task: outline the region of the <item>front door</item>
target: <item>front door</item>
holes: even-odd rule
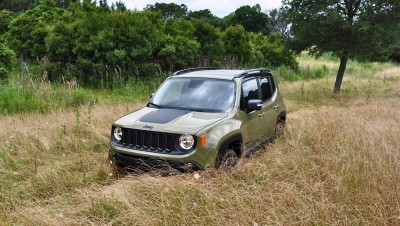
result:
[[[249,112],[247,109],[247,104],[248,100],[255,99],[259,100],[261,99],[260,95],[258,82],[257,77],[249,80],[242,83],[242,91],[241,106],[240,117],[243,123],[242,131],[243,137],[244,150],[246,150],[261,142],[263,139],[263,129],[261,125],[263,124],[263,110],[258,110]]]

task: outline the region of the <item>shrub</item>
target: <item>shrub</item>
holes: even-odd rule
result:
[[[15,56],[14,52],[7,47],[2,43],[0,43],[0,79],[2,79],[6,78],[12,66],[12,64],[15,58]]]

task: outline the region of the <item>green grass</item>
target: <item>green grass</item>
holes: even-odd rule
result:
[[[51,83],[46,76],[40,77],[40,70],[34,66],[30,66],[31,70],[26,69],[23,71],[19,68],[14,70],[11,74],[8,80],[0,82],[0,114],[6,115],[15,113],[32,112],[42,113],[79,106],[87,104],[100,103],[106,104],[111,103],[132,102],[136,103],[146,101],[149,97],[167,76],[161,76],[150,78],[131,78],[124,84],[111,89],[107,88],[89,88],[81,87],[78,81],[74,80],[61,83]]]
[[[332,91],[338,62],[325,59],[314,60],[303,56],[300,68],[312,70],[326,66],[330,72],[322,78],[300,78],[295,81],[281,80],[279,86],[288,109],[287,127],[284,135],[248,159],[243,159],[231,172],[222,172],[210,169],[192,174],[179,174],[166,177],[156,174],[129,175],[118,179],[110,175],[107,158],[111,123],[118,117],[141,107],[162,80],[135,80],[116,90],[90,89],[63,84],[54,85],[33,78],[38,86],[24,91],[50,105],[44,113],[37,109],[27,113],[1,115],[0,142],[0,223],[7,225],[222,225],[325,225],[400,225],[399,217],[400,143],[398,137],[400,125],[399,103],[400,97],[400,68],[396,65],[374,63],[368,66],[358,62],[351,62],[352,74],[346,74],[341,93],[334,95]],[[70,104],[57,104],[53,97],[64,93],[70,99]],[[16,86],[18,81],[13,76],[3,87]]]

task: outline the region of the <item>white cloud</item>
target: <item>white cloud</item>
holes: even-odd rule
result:
[[[176,1],[168,0],[120,0],[130,9],[134,9],[141,10],[149,4],[153,5],[157,2],[171,3],[180,4],[185,4],[190,11],[195,11],[203,9],[209,9],[215,15],[221,18],[233,12],[241,6],[246,5],[254,6],[256,4],[260,4],[262,11],[270,10],[281,6],[281,0],[266,0],[262,1],[252,0],[180,0]],[[108,0],[109,5],[118,0]]]

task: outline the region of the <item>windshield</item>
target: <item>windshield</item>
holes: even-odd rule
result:
[[[183,109],[196,111],[217,112],[225,112],[233,108],[235,96],[235,84],[233,81],[213,79],[197,78],[170,78],[160,87],[152,99],[151,105],[155,106],[153,107],[166,108]]]

